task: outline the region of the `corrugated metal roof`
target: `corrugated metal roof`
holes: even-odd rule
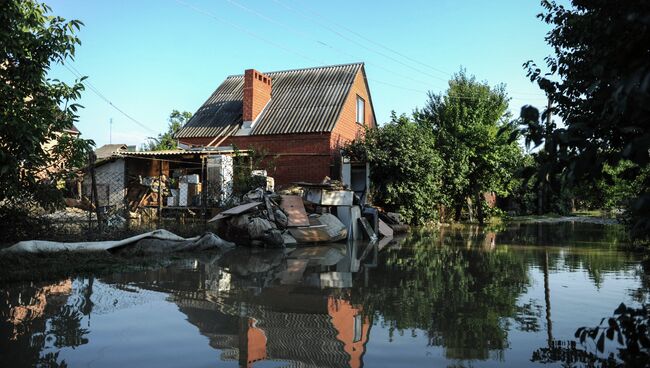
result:
[[[271,100],[252,129],[251,135],[259,135],[327,132],[332,131],[356,75],[363,66],[363,63],[350,64],[264,73],[272,79]],[[176,138],[212,137],[234,133],[242,124],[243,74],[228,77],[194,115],[192,119],[176,134]]]
[[[196,154],[212,154],[216,155],[221,154],[232,154],[236,152],[243,154],[250,152],[247,150],[236,150],[230,146],[226,146],[224,147],[220,147],[216,149],[205,149],[175,150],[146,151],[131,152],[121,151],[117,151],[113,153],[115,154],[125,156],[141,157],[142,156],[180,156]]]
[[[101,159],[111,157],[113,154],[125,152],[128,148],[126,144],[106,144],[96,149],[95,152],[97,159]]]

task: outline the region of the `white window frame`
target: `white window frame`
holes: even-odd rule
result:
[[[358,124],[365,125],[365,101],[361,96],[357,95],[356,102],[356,121]],[[361,105],[361,110],[360,108]]]

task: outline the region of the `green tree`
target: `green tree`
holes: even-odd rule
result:
[[[546,40],[554,48],[555,54],[546,58],[547,70],[543,71],[532,61],[525,63],[530,79],[536,82],[548,95],[553,105],[541,117],[537,109],[529,106],[522,110],[522,122],[528,139],[538,145],[544,143],[546,151],[554,153],[557,157],[540,166],[540,177],[546,177],[560,173],[568,186],[586,180],[593,181],[610,176],[605,166],[615,167],[624,159],[633,164],[619,175],[631,181],[646,171],[650,160],[650,125],[648,121],[647,105],[650,98],[650,70],[648,62],[650,55],[650,28],[647,21],[650,16],[650,3],[643,0],[610,1],[606,0],[572,1],[573,6],[568,8],[549,0],[542,2],[545,12],[538,17],[554,27],[547,35]],[[650,229],[650,177],[646,176],[636,187],[635,200],[628,212],[635,215],[631,231],[634,237],[647,239]],[[549,113],[559,116],[565,127],[545,129],[544,122]]]
[[[48,78],[48,72],[53,64],[61,64],[74,57],[75,47],[81,43],[75,34],[83,23],[77,20],[67,21],[60,17],[51,15],[49,7],[31,0],[9,0],[0,2],[0,188],[0,202],[6,206],[35,203],[46,207],[60,202],[63,193],[56,189],[56,183],[70,174],[77,168],[82,166],[91,147],[92,141],[78,139],[65,133],[78,118],[77,111],[81,106],[75,102],[83,91],[82,78],[71,85]]]
[[[371,170],[370,177],[372,184],[372,196],[375,203],[391,211],[399,211],[406,220],[411,223],[422,223],[436,219],[438,202],[440,203],[440,188],[442,168],[442,163],[436,149],[432,131],[410,119],[406,115],[398,116],[393,112],[392,121],[376,129],[370,129],[366,131],[364,139],[354,141],[344,149],[344,154],[349,157],[365,160],[370,164]]]
[[[158,135],[158,137],[150,137],[147,142],[143,145],[143,149],[146,151],[172,150],[177,148],[177,140],[175,139],[175,135],[181,127],[191,119],[192,115],[191,113],[186,111],[180,112],[177,110],[173,110],[168,119],[169,124],[167,131]]]
[[[443,160],[443,204],[455,209],[455,219],[459,220],[464,203],[472,203],[468,208],[471,216],[475,210],[479,222],[484,223],[483,202],[483,193],[492,192],[504,196],[514,190],[516,185],[513,174],[522,156],[522,151],[516,142],[509,141],[504,135],[498,134],[500,129],[508,126],[508,99],[503,84],[492,88],[486,83],[477,81],[473,76],[469,76],[462,69],[449,83],[449,89],[443,94],[430,94],[424,110],[415,113],[422,126],[427,126],[434,135],[435,149]]]

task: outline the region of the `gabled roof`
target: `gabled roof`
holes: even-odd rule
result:
[[[70,134],[74,134],[78,135],[81,134],[77,127],[73,124],[71,128],[67,129],[64,129],[64,131]]]
[[[328,132],[333,130],[356,75],[361,69],[364,79],[363,63],[348,64],[264,73],[272,79],[272,89],[270,102],[258,118],[250,134],[257,135]],[[243,90],[244,79],[242,74],[228,77],[199,109],[188,123],[176,133],[176,138],[213,137],[234,134],[242,124]]]
[[[106,144],[96,149],[95,152],[97,159],[102,159],[107,158],[113,156],[114,153],[117,152],[127,151],[128,147],[126,144]]]

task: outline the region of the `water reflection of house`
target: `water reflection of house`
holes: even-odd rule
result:
[[[263,288],[246,288],[246,279],[225,272],[217,266],[207,264],[189,265],[185,268],[173,268],[151,272],[115,275],[112,282],[127,283],[148,289],[169,293],[169,300],[178,305],[181,312],[187,315],[187,320],[198,328],[201,334],[209,338],[210,346],[222,351],[221,359],[228,361],[238,361],[241,367],[252,367],[257,362],[266,360],[287,362],[296,367],[361,367],[370,328],[370,319],[362,314],[362,308],[351,303],[343,290],[330,289],[324,290],[301,286],[274,286]],[[228,279],[236,288],[225,291],[221,290],[221,279]],[[254,290],[253,294],[246,290]]]
[[[370,326],[370,320],[361,314],[362,310],[352,305],[349,301],[332,296],[312,294],[294,295],[289,299],[281,292],[269,299],[269,295],[262,296],[259,300],[272,301],[263,305],[242,304],[237,316],[235,311],[223,307],[221,303],[203,303],[186,298],[173,298],[174,302],[180,306],[180,310],[188,316],[188,321],[197,326],[202,334],[210,339],[210,345],[223,351],[221,358],[225,360],[238,360],[240,367],[251,367],[258,361],[266,360],[291,362],[295,367],[361,367]]]
[[[35,289],[33,296],[24,295],[29,299],[25,302],[10,306],[6,320],[14,326],[14,331],[12,339],[16,339],[18,334],[25,332],[20,326],[29,321],[44,317],[45,310],[49,303],[55,302],[55,304],[59,305],[63,304],[72,291],[72,279],[67,279],[57,283],[49,284]],[[57,296],[62,296],[63,298],[57,299]]]

